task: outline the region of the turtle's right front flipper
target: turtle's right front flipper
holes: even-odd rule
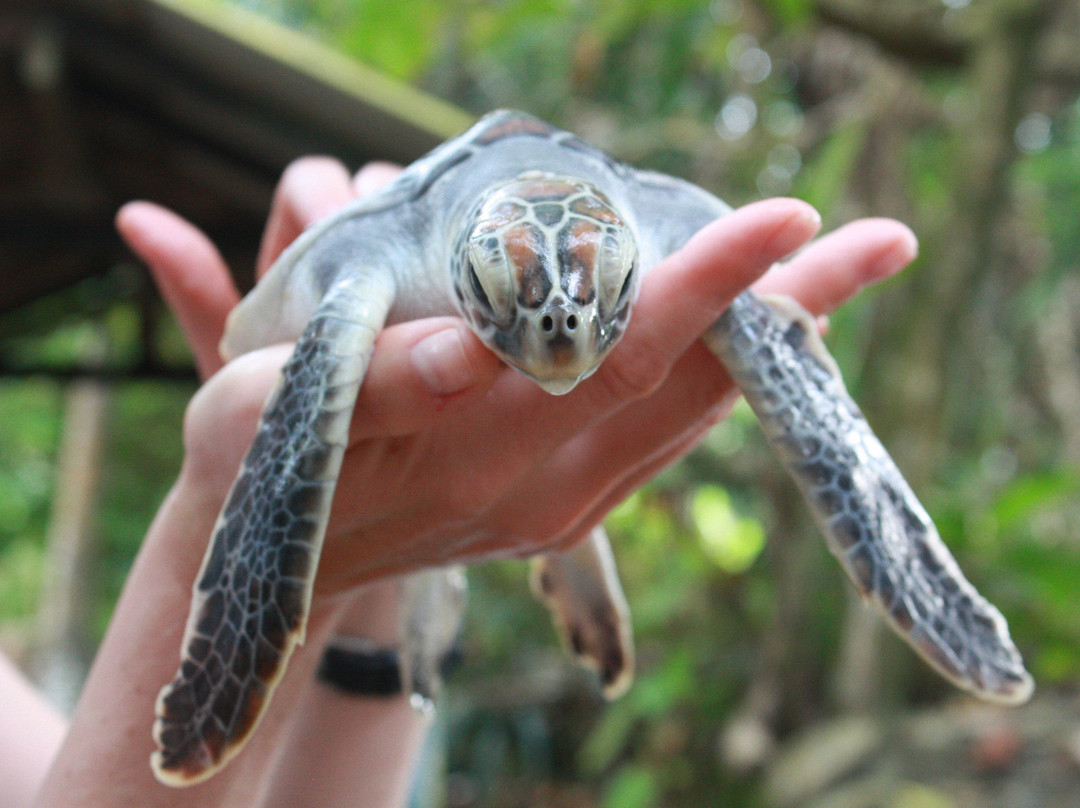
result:
[[[1009,704],[1023,703],[1034,687],[1000,613],[966,580],[922,506],[848,394],[834,362],[818,336],[813,318],[790,299],[762,300],[747,292],[738,297],[705,336],[706,345],[722,360],[762,424],[767,437],[801,489],[827,539],[830,548],[861,593],[877,606],[893,628],[929,663],[957,685],[986,699]]]
[[[265,407],[257,434],[219,517],[195,585],[178,673],[158,696],[154,736],[159,748],[152,758],[153,771],[162,782],[175,786],[191,785],[211,776],[239,752],[261,717],[297,643],[303,642],[314,578],[334,492],[347,441],[351,413],[378,333],[384,322],[394,294],[391,282],[347,274],[328,290],[282,371],[277,387]]]

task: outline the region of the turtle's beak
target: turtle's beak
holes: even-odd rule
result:
[[[535,380],[540,387],[548,393],[552,395],[564,395],[570,392],[578,383],[581,379],[573,379],[565,380],[559,379],[543,381]]]
[[[517,358],[504,357],[508,362],[550,394],[563,395],[571,391],[578,383],[592,374],[598,368],[607,352],[598,353],[597,341],[588,333],[593,329],[587,327],[579,329],[584,333],[576,336],[556,333],[545,335],[533,331],[526,336],[523,354]]]
[[[563,299],[546,305],[529,315],[531,322],[525,336],[527,344],[525,354],[530,359],[523,370],[547,392],[558,395],[567,393],[582,379],[593,372],[601,359],[596,354],[596,343],[594,323],[595,313],[569,303]]]
[[[579,375],[568,374],[564,375],[552,374],[543,376],[535,375],[525,370],[525,374],[546,392],[552,395],[565,395],[574,389],[578,383],[590,376],[597,368],[599,364],[594,364]]]

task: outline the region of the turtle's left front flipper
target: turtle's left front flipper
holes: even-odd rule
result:
[[[257,434],[228,495],[197,578],[184,639],[180,669],[158,697],[154,733],[159,748],[150,761],[158,778],[167,785],[186,786],[207,779],[240,751],[259,721],[296,645],[303,641],[314,579],[337,480],[346,446],[351,415],[374,345],[394,295],[390,280],[345,273],[324,295],[279,379],[278,385],[264,409]]]
[[[991,701],[1018,705],[1031,695],[1033,684],[1011,639],[1003,616],[967,582],[920,503],[844,388],[837,367],[818,336],[813,319],[793,301],[783,298],[764,300],[744,292],[703,338],[711,350],[722,360],[762,424],[767,437],[804,494],[832,550],[860,592],[877,606],[892,627],[938,671],[962,688]]]

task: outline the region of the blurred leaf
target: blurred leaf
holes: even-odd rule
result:
[[[627,764],[619,770],[605,791],[603,805],[607,808],[648,808],[657,804],[660,794],[660,789],[657,772],[638,764]]]
[[[1065,502],[1080,499],[1080,475],[1070,471],[1046,471],[1026,475],[1016,480],[1004,491],[998,497],[992,512],[1001,530],[1009,530],[1015,528],[1020,522],[1029,520],[1038,512],[1058,506]]]
[[[1043,545],[1027,542],[1007,548],[1003,558],[1011,577],[1020,579],[1037,599],[1039,606],[1046,610],[1046,617],[1052,616],[1054,608],[1064,609],[1074,614],[1077,584],[1080,579],[1080,550],[1054,545]],[[1080,623],[1071,623],[1079,630]]]
[[[44,549],[42,543],[29,538],[21,538],[8,542],[0,551],[0,614],[4,621],[29,618],[36,613],[37,598],[40,591],[44,573]]]
[[[1075,683],[1078,669],[1080,665],[1080,651],[1074,642],[1046,642],[1042,647],[1038,649],[1035,657],[1031,662],[1031,667],[1036,680],[1041,687],[1052,683],[1071,685]]]
[[[800,196],[828,218],[828,213],[835,208],[849,185],[852,172],[859,158],[869,132],[869,126],[864,122],[855,120],[841,125],[831,132],[812,159],[807,160],[806,167],[801,173],[796,187]]]
[[[894,808],[957,808],[957,804],[945,793],[938,789],[929,787],[919,783],[906,783],[901,787],[892,804]]]
[[[54,473],[53,462],[58,439],[61,404],[61,385],[45,378],[0,382],[0,622],[23,619],[35,613],[41,582],[44,547],[44,532],[51,505]]]
[[[672,649],[669,653],[650,675],[642,677],[625,699],[639,715],[646,717],[664,716],[696,691],[697,685],[694,649],[683,646]]]
[[[414,80],[429,66],[441,41],[440,35],[447,17],[447,4],[433,0],[397,0],[393,2],[333,4],[339,12],[333,16],[339,23],[329,32],[339,47],[355,55],[374,68],[401,79]]]
[[[609,767],[622,752],[637,725],[639,716],[633,705],[628,700],[624,699],[610,705],[579,750],[577,757],[579,771],[586,776],[595,776]]]
[[[725,571],[734,574],[743,572],[750,567],[764,549],[765,543],[765,533],[760,523],[752,518],[740,517],[735,513],[730,496],[726,490],[718,486],[709,485],[698,487],[691,499],[691,513],[700,536],[702,546],[708,556]]]
[[[813,5],[802,0],[762,0],[762,4],[772,12],[779,22],[787,24],[803,23],[810,18],[813,12]]]

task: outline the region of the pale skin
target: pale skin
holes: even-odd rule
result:
[[[15,772],[31,794],[42,780],[37,806],[270,806],[401,805],[424,723],[401,699],[378,700],[338,695],[316,681],[313,672],[329,635],[339,631],[392,645],[396,640],[394,575],[431,564],[520,556],[576,542],[624,496],[684,453],[729,410],[735,392],[715,359],[696,339],[743,287],[794,295],[814,314],[824,315],[865,286],[892,275],[915,257],[915,238],[902,224],[881,218],[854,222],[806,246],[820,225],[816,211],[796,200],[774,199],[749,205],[707,226],[682,249],[647,275],[627,335],[598,372],[567,396],[554,398],[499,362],[457,318],[438,318],[395,325],[381,333],[359,401],[320,569],[307,634],[251,743],[233,763],[206,783],[187,789],[166,789],[154,779],[148,764],[155,696],[175,671],[192,584],[218,511],[254,431],[259,411],[291,346],[276,346],[245,355],[222,368],[216,349],[227,313],[239,299],[224,263],[205,235],[172,213],[147,203],[132,203],[117,216],[121,235],[146,262],[188,337],[204,384],[189,406],[184,426],[185,458],[177,481],[149,529],[66,735],[46,776],[44,764],[60,740],[54,723],[45,731],[37,765]],[[306,225],[391,178],[395,168],[373,164],[352,178],[340,164],[325,158],[306,158],[289,167],[277,192],[259,258],[260,273]],[[1,733],[17,728],[6,703]],[[0,806],[31,804],[4,793]]]

